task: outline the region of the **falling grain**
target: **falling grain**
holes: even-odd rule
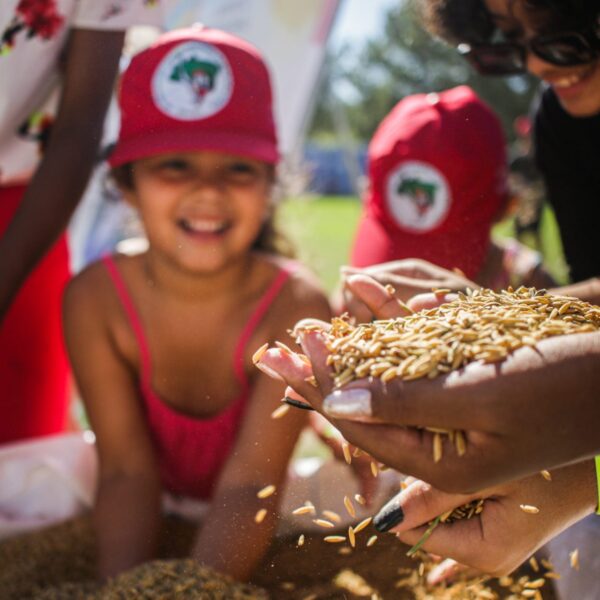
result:
[[[276,486],[272,485],[268,485],[263,488],[257,493],[257,497],[260,499],[265,499],[269,497],[273,494],[274,494],[276,490]]]
[[[354,548],[356,544],[355,532],[354,531],[351,525],[348,528],[348,539],[352,548]]]
[[[267,350],[270,344],[266,343],[265,343],[253,354],[252,359],[253,363],[256,364],[259,362]]]
[[[326,536],[323,538],[325,542],[332,543],[341,543],[347,540],[345,536],[337,535],[332,535],[330,536]]]
[[[348,496],[344,496],[343,502],[346,510],[351,517],[355,518],[356,516],[356,512],[351,500]]]
[[[323,519],[313,519],[313,522],[317,525],[324,528],[334,528],[335,526],[333,522]]]
[[[579,562],[579,551],[580,550],[576,549],[569,553],[570,564],[571,568],[576,569],[574,570],[579,570],[580,565]]]
[[[342,449],[344,458],[347,464],[350,465],[352,461],[352,458],[349,445],[346,441],[342,441]]]
[[[372,519],[372,517],[367,517],[357,525],[354,528],[354,533],[358,533],[364,529],[371,523]]]
[[[289,411],[291,407],[287,404],[281,404],[279,407],[274,410],[271,414],[271,418],[274,419],[279,419],[286,415]]]
[[[327,509],[322,511],[323,516],[327,519],[331,521],[336,523],[340,523],[342,519],[341,518],[339,514],[333,511]]]
[[[378,477],[379,471],[378,464],[373,461],[371,461],[370,466],[373,477]]]
[[[255,514],[254,519],[255,523],[259,524],[263,522],[267,514],[267,510],[263,508],[262,508]]]

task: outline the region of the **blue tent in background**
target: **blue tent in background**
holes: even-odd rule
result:
[[[361,175],[365,175],[366,169],[367,147],[363,146],[346,153],[339,147],[331,147],[319,146],[310,142],[305,146],[304,155],[305,167],[309,174],[308,191],[322,195],[355,195],[355,186],[352,181],[352,176],[347,167],[347,163],[349,159],[356,161]]]

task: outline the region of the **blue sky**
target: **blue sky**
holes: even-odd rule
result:
[[[334,48],[346,42],[358,45],[370,38],[375,36],[381,31],[387,9],[401,2],[403,0],[341,0],[341,5],[331,34],[330,43]]]

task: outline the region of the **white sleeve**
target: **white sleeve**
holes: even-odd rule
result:
[[[124,30],[134,25],[152,25],[160,28],[162,24],[163,8],[162,3],[167,0],[77,0],[77,10],[71,26],[75,28],[102,30]]]

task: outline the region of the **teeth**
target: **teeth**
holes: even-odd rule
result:
[[[198,233],[214,233],[221,230],[225,228],[227,222],[223,221],[206,220],[198,219],[184,219],[183,222],[186,227],[191,230]]]

